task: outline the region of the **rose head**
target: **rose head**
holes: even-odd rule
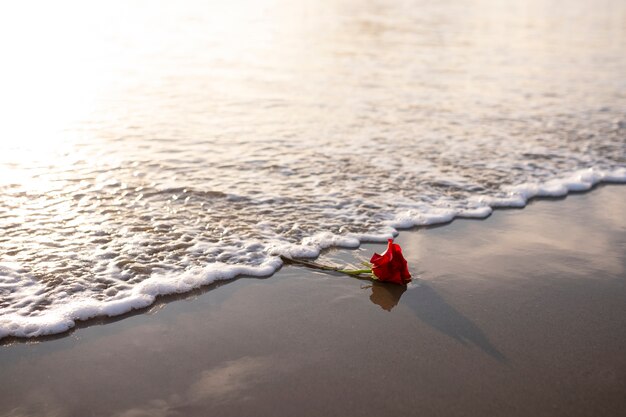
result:
[[[403,258],[401,247],[397,244],[393,244],[393,239],[389,239],[387,250],[381,255],[375,253],[372,257],[370,261],[372,264],[372,271],[379,281],[396,283],[397,284],[404,285],[411,281],[411,274],[409,273],[407,261]]]

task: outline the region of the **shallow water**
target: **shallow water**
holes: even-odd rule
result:
[[[355,246],[364,240],[380,240],[394,234],[397,228],[450,220],[455,216],[488,216],[491,206],[521,206],[533,195],[559,195],[588,188],[600,181],[626,181],[626,3],[619,1],[590,2],[488,1],[423,2],[234,0],[227,2],[187,2],[183,5],[148,2],[110,2],[96,6],[72,2],[43,6],[37,15],[14,5],[0,20],[8,58],[2,69],[0,110],[7,116],[0,129],[0,269],[0,335],[32,336],[66,330],[78,319],[121,313],[151,304],[157,294],[179,292],[239,274],[268,275],[281,265],[275,254],[313,256],[329,245]]]

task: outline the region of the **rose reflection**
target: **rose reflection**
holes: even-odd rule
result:
[[[407,288],[405,285],[394,285],[377,282],[373,282],[373,284],[364,288],[371,288],[370,300],[375,304],[379,305],[383,309],[390,312],[399,302],[400,298]]]

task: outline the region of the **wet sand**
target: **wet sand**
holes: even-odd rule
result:
[[[0,350],[0,416],[410,416],[625,416],[626,412],[626,186],[611,185],[556,201],[536,200],[523,210],[499,210],[486,220],[456,220],[449,225],[403,232],[399,238],[416,280],[408,289],[381,285],[289,266],[267,279],[241,279],[195,293],[183,299],[160,303],[147,312],[101,323],[93,321],[63,337],[27,343],[5,340]],[[358,251],[339,250],[326,253],[324,258],[350,260],[382,249],[382,245],[365,245]]]

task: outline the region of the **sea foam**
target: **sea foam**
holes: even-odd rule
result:
[[[8,336],[21,337],[34,337],[62,333],[74,327],[76,322],[102,316],[114,317],[133,310],[145,308],[153,304],[158,296],[185,293],[217,281],[233,279],[240,276],[259,277],[270,276],[283,265],[278,255],[306,258],[316,258],[321,250],[332,247],[356,248],[363,242],[382,242],[398,234],[398,230],[449,222],[456,218],[484,218],[490,215],[494,207],[524,207],[530,199],[538,197],[562,197],[571,192],[587,191],[599,183],[626,183],[626,167],[605,171],[591,168],[581,170],[544,182],[527,183],[503,188],[507,196],[475,196],[470,199],[470,207],[462,209],[444,209],[420,203],[413,208],[399,212],[387,221],[381,233],[371,233],[339,235],[329,232],[321,232],[303,239],[299,244],[276,242],[267,246],[265,259],[259,266],[229,264],[220,262],[211,263],[203,267],[193,267],[181,272],[168,273],[160,270],[128,290],[120,292],[115,299],[101,301],[83,297],[68,297],[64,302],[37,314],[20,314],[19,307],[17,312],[1,315],[0,320],[0,339]],[[0,263],[0,291],[11,292],[14,299],[19,299],[24,306],[37,302],[44,295],[44,284],[32,279],[16,263]],[[258,249],[258,244],[248,247]]]

